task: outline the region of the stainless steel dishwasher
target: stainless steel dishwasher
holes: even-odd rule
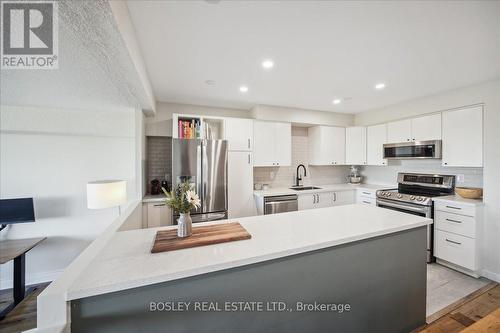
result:
[[[269,214],[273,214],[285,212],[296,211],[298,210],[298,195],[284,195],[282,196],[273,196],[264,198],[264,213],[265,215]]]

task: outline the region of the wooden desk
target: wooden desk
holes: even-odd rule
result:
[[[14,301],[8,306],[0,312],[0,320],[4,318],[12,309],[24,299],[26,294],[25,285],[25,254],[34,247],[47,238],[43,237],[41,238],[19,239],[0,241],[0,264],[4,264],[12,260],[14,261],[13,295]]]

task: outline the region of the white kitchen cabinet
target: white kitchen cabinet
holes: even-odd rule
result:
[[[346,129],[346,142],[345,163],[352,165],[367,165],[367,138],[366,127],[350,127]]]
[[[316,205],[317,197],[317,193],[312,193],[314,194],[300,194],[298,197],[298,210],[304,210],[316,208],[315,205]]]
[[[251,216],[255,215],[255,207],[253,195],[253,172],[252,153],[250,152],[236,151],[228,151],[228,218],[235,218]]]
[[[291,166],[291,124],[289,123],[270,122],[262,121],[253,121],[254,145],[254,166]]]
[[[388,123],[387,126],[387,137],[388,143],[394,143],[407,142],[411,141],[411,119],[406,119],[402,120]]]
[[[172,210],[167,206],[165,202],[158,201],[160,202],[148,202],[143,204],[143,220],[145,219],[147,221],[143,221],[143,226],[147,228],[166,226],[172,225]]]
[[[480,246],[481,242],[479,238],[481,229],[482,213],[481,207],[470,203],[452,202],[436,200],[434,207],[434,227],[435,231],[434,244],[435,249],[434,253],[438,263],[448,266],[473,276],[478,277],[477,271],[480,269]]]
[[[419,141],[438,140],[442,138],[441,131],[441,113],[419,117],[411,119],[411,133],[412,141]]]
[[[334,192],[333,195],[333,204],[336,206],[351,204],[354,204],[356,199],[355,197],[356,195],[355,190],[350,190],[346,191],[342,191]]]
[[[228,140],[228,151],[252,151],[253,147],[253,119],[231,118],[225,118],[225,139]]]
[[[388,143],[396,143],[416,141],[438,140],[442,138],[441,129],[441,114],[433,114],[424,116],[387,123],[387,139]]]
[[[340,205],[353,204],[355,201],[355,191],[353,190],[351,191],[322,192],[303,194],[299,194],[298,199],[298,209],[300,210],[320,208],[331,207]]]
[[[279,123],[275,123],[275,156],[277,165],[282,166],[291,166],[292,145],[291,128],[291,123],[281,123],[277,122]]]
[[[361,204],[365,204],[369,205],[376,206],[376,190],[361,189],[357,189],[356,194],[356,203]]]
[[[387,165],[387,160],[383,158],[383,144],[387,143],[387,124],[382,124],[378,125],[372,126],[367,127],[367,165]]]
[[[308,141],[309,165],[341,165],[345,164],[345,137],[346,129],[341,127],[316,126],[308,128]]]
[[[467,167],[483,167],[483,110],[480,105],[479,107],[475,107],[452,111],[447,111],[442,113],[442,166]]]

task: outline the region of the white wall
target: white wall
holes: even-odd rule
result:
[[[172,136],[172,116],[174,113],[200,115],[226,117],[251,118],[250,112],[245,110],[221,108],[195,105],[163,102],[158,102],[156,108],[156,112],[154,116],[149,116],[145,118],[146,128],[146,134],[152,136]]]
[[[360,125],[368,125],[433,112],[447,110],[475,104],[484,104],[484,165],[483,169],[484,205],[485,218],[484,229],[483,274],[488,277],[500,282],[500,175],[500,80],[496,80],[479,85],[455,90],[407,102],[377,110],[362,113],[355,115],[355,124]]]
[[[132,109],[124,109],[120,112],[99,110],[79,110],[7,106],[1,105],[0,110],[0,198],[34,197],[35,204],[36,222],[9,226],[0,233],[1,239],[12,238],[45,237],[49,238],[27,254],[26,280],[27,284],[52,280],[96,237],[112,222],[117,214],[117,209],[88,210],[86,206],[86,183],[93,180],[106,179],[126,179],[129,199],[140,197],[140,190],[137,178],[141,171],[136,164],[136,111]],[[12,280],[12,267],[9,263],[0,266],[1,288],[10,287]]]
[[[265,105],[257,105],[251,110],[252,118],[263,120],[280,121],[291,122],[296,124],[313,125],[323,125],[348,126],[352,126],[354,122],[354,116],[351,114],[346,114],[331,112],[301,109],[275,106]]]

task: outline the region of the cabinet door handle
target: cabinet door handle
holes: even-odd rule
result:
[[[445,207],[458,210],[461,210],[463,208],[451,206],[446,205],[448,206]]]
[[[156,207],[165,206],[165,204],[155,204],[152,206]]]
[[[250,149],[250,138],[248,138],[248,149]]]
[[[446,221],[457,223],[462,223],[462,221],[455,220],[446,218]]]
[[[361,201],[366,204],[370,204],[370,202],[368,201]]]
[[[317,195],[313,194],[313,204],[317,203],[316,202],[316,196]]]
[[[248,164],[252,163],[251,162],[251,158],[249,153],[248,155]]]
[[[450,243],[456,244],[457,245],[461,245],[461,243],[459,242],[453,241],[446,238],[445,240]]]
[[[363,194],[370,195],[372,193],[368,192],[362,192]]]
[[[337,198],[336,192],[334,192],[334,202],[336,202]]]

